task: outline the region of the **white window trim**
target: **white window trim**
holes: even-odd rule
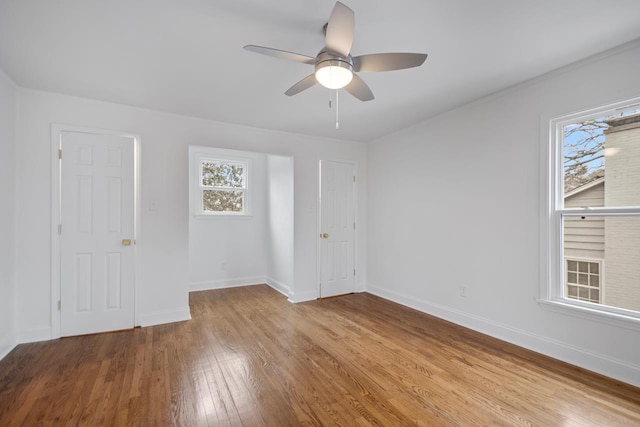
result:
[[[562,237],[562,215],[594,216],[627,215],[640,215],[640,207],[611,208],[607,207],[575,208],[555,208],[563,205],[563,178],[561,168],[557,167],[559,161],[562,157],[562,146],[557,142],[562,140],[560,133],[563,126],[574,122],[578,119],[598,118],[610,112],[640,104],[640,96],[609,104],[604,106],[557,117],[542,117],[540,125],[541,149],[541,165],[540,268],[540,286],[538,302],[542,308],[572,316],[640,331],[640,313],[629,310],[564,298],[563,294],[564,280]]]
[[[203,219],[214,219],[218,218],[231,219],[235,218],[240,219],[247,219],[252,217],[251,210],[252,186],[250,182],[252,167],[252,161],[250,158],[231,156],[217,156],[210,153],[197,152],[193,154],[192,163],[192,169],[191,173],[194,184],[192,187],[193,211],[194,218]],[[202,166],[203,162],[222,162],[234,164],[240,164],[245,166],[244,176],[245,182],[244,188],[240,190],[244,191],[244,212],[232,212],[226,211],[222,212],[210,211],[203,211],[202,193],[207,187],[202,186]],[[238,190],[237,188],[229,188],[229,190]]]

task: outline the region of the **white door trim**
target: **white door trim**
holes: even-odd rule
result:
[[[355,179],[353,190],[353,199],[354,219],[356,223],[356,227],[354,231],[354,240],[353,244],[354,250],[354,266],[356,274],[354,276],[354,292],[358,291],[358,278],[360,275],[358,268],[358,235],[359,231],[358,200],[358,187],[359,177],[358,162],[349,160],[328,158],[318,160],[318,169],[316,174],[317,180],[317,226],[316,239],[317,243],[316,280],[316,298],[322,298],[321,289],[322,255],[321,248],[322,240],[320,236],[322,232],[322,217],[321,212],[322,208],[321,191],[321,184],[322,162],[331,162],[347,164],[353,166]]]
[[[134,244],[133,252],[135,269],[134,280],[134,326],[140,326],[138,304],[138,283],[140,283],[140,273],[139,260],[141,237],[141,188],[140,181],[141,151],[140,147],[141,141],[140,135],[131,133],[61,124],[51,124],[51,295],[50,306],[51,312],[51,339],[61,338],[61,313],[57,305],[61,295],[60,265],[61,257],[59,227],[61,220],[61,163],[59,157],[59,150],[61,146],[63,132],[72,132],[118,136],[132,138],[134,142]]]

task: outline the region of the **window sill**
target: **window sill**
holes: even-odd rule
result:
[[[194,219],[199,220],[249,220],[253,219],[253,215],[249,214],[210,214],[212,215],[204,214],[194,214]]]
[[[640,318],[626,315],[592,308],[569,303],[561,300],[550,300],[538,299],[537,301],[543,309],[554,312],[614,326],[636,331],[640,331]]]

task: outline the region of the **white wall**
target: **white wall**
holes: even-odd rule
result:
[[[275,156],[269,155],[267,159],[267,186],[268,204],[266,251],[267,259],[267,283],[285,293],[289,293],[293,282],[293,276],[294,204],[293,160],[291,157]]]
[[[318,160],[323,159],[344,159],[357,161],[363,178],[366,173],[365,144],[249,128],[50,93],[18,89],[17,204],[16,233],[21,237],[16,243],[17,320],[22,341],[47,339],[51,336],[50,265],[51,146],[50,129],[51,123],[119,130],[141,135],[142,167],[142,228],[138,247],[140,281],[137,285],[138,299],[137,317],[142,325],[188,318],[189,257],[188,162],[188,145],[197,145],[260,152],[294,157],[295,203],[294,211],[295,229],[295,266],[291,297],[294,302],[317,297],[316,273]],[[359,212],[364,212],[366,178],[360,179]],[[357,266],[364,270],[365,250],[361,250]],[[358,233],[358,244],[364,249],[365,233]],[[153,200],[157,201],[158,209],[150,212],[148,203]],[[364,227],[366,223],[362,215],[359,220]]]
[[[15,174],[16,118],[16,105],[17,87],[0,69],[0,198],[1,202],[0,213],[0,359],[6,355],[14,346],[16,342],[14,260],[14,251],[15,237],[14,233],[15,217]]]
[[[624,328],[544,309],[535,299],[539,296],[540,282],[541,166],[541,123],[543,119],[639,95],[640,42],[607,53],[439,116],[371,143],[368,153],[368,290],[372,292],[512,342],[640,386],[640,328]],[[460,297],[460,286],[466,286],[468,297]]]
[[[250,216],[208,216],[196,215],[195,200],[199,195],[191,191],[189,226],[189,290],[214,289],[240,285],[264,283],[266,279],[267,262],[266,245],[267,235],[266,228],[268,211],[267,202],[268,175],[267,170],[267,155],[260,153],[195,146],[190,146],[189,151],[194,159],[200,154],[222,159],[236,160],[241,159],[250,161],[251,166],[248,175]],[[198,172],[197,166],[191,161],[190,179],[193,187],[194,177]]]

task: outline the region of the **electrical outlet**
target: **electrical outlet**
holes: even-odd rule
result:
[[[459,295],[462,297],[467,297],[467,287],[465,286],[460,286],[459,289]]]
[[[221,264],[221,270],[226,271],[227,269],[227,262],[225,261],[224,260]]]

